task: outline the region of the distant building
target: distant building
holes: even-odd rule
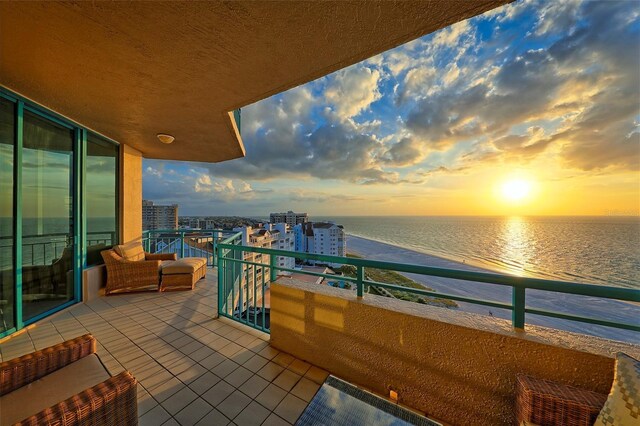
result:
[[[261,266],[243,263],[241,266],[241,272],[239,275],[241,287],[235,294],[234,306],[241,308],[242,312],[246,311],[250,306],[260,307],[265,294],[268,290],[268,286],[270,281],[270,271],[268,267]],[[242,232],[242,245],[264,248],[273,248],[274,242],[278,240],[266,229],[255,229],[249,226],[233,228],[233,232]],[[270,265],[270,255],[266,254],[250,252],[243,252],[243,261],[266,265]]]
[[[155,205],[153,201],[147,200],[143,200],[142,205],[142,215],[143,229],[146,230],[174,229],[178,228],[178,204],[166,205]]]
[[[346,256],[346,240],[344,230],[342,225],[338,225],[334,223],[324,222],[313,223],[313,246],[309,252],[317,254],[343,257]],[[338,267],[340,264],[336,264]]]
[[[290,226],[285,223],[278,223],[274,224],[267,224],[268,228],[274,238],[274,242],[271,248],[282,250],[291,251],[295,251],[295,235]],[[277,258],[277,266],[292,269],[295,267],[295,258],[291,257],[279,256]],[[284,271],[278,273],[286,275],[289,273]]]
[[[270,223],[285,223],[292,228],[296,225],[308,222],[308,217],[307,213],[296,213],[292,211],[289,211],[285,213],[270,213]]]
[[[346,256],[346,238],[343,226],[328,222],[307,222],[309,223],[299,224],[294,227],[295,251],[316,254],[337,256],[342,257]],[[340,266],[338,264],[332,265],[333,266]],[[308,262],[313,264],[316,262]]]
[[[313,236],[313,230],[311,222],[304,223],[298,224],[293,227],[293,231],[295,240],[294,250],[297,252],[308,252],[309,242],[308,238]]]

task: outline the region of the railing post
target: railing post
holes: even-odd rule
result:
[[[217,231],[213,231],[212,234],[212,253],[213,263],[213,267],[215,267],[217,263],[216,261],[217,257],[217,248],[216,244],[217,236]]]
[[[512,313],[512,323],[514,328],[519,329],[524,329],[525,325],[525,287],[512,287],[512,304],[513,308]]]
[[[218,279],[218,315],[219,317],[221,312],[225,312],[224,301],[225,297],[226,289],[224,289],[224,268],[220,268],[223,264],[222,251],[219,251],[217,255],[218,257],[218,275],[217,273]]]
[[[276,281],[277,279],[277,272],[275,268],[276,262],[276,256],[270,254],[269,264],[270,266],[270,281],[271,283]]]
[[[180,257],[183,258],[185,257],[184,248],[185,243],[184,242],[184,231],[180,232],[180,242],[181,246],[180,247]]]
[[[364,277],[364,267],[362,266],[357,266],[357,275],[356,280],[357,278],[356,287],[357,285],[356,291],[359,298],[363,297],[364,289],[364,283],[363,285]]]

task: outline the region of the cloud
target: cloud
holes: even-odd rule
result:
[[[391,146],[382,157],[384,162],[393,166],[404,166],[416,164],[420,162],[425,157],[426,153],[424,149],[419,142],[412,138],[406,137]]]
[[[353,66],[337,72],[327,87],[324,94],[327,101],[338,116],[346,119],[357,115],[362,111],[370,106],[374,102],[379,99],[381,95],[378,89],[378,85],[381,75],[379,70],[364,66]]]
[[[145,179],[155,179],[151,191],[187,194],[248,202],[272,182],[293,181],[312,188],[320,181],[340,182],[340,186],[422,184],[433,174],[467,174],[500,161],[514,167],[543,159],[575,173],[584,172],[612,173],[639,169],[640,157],[640,55],[635,54],[640,46],[640,15],[633,2],[553,1],[526,0],[514,3],[416,40],[318,80],[243,108],[243,136],[247,157],[218,164],[202,164],[186,177],[172,176],[170,167],[163,169],[158,162],[145,172]],[[304,197],[321,198],[315,190],[292,196],[301,202]]]

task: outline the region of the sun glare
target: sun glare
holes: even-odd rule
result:
[[[513,179],[515,180],[510,180],[503,183],[501,189],[501,195],[505,200],[515,202],[524,200],[530,196],[532,187],[531,182],[525,180],[517,179]]]

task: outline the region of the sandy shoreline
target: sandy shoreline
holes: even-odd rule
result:
[[[528,290],[527,295],[527,306],[529,307],[632,324],[640,324],[640,305],[621,301],[602,299],[576,295]],[[483,272],[497,272],[488,269],[439,257],[368,239],[349,235],[347,245],[348,250],[368,259],[421,265],[444,268]],[[403,273],[408,278],[442,293],[491,300],[500,302],[511,303],[511,288],[498,285]],[[527,323],[594,335],[601,337],[633,343],[640,344],[640,333],[534,315],[527,315]],[[508,319],[511,315],[510,311],[466,303],[458,302],[461,310]]]

